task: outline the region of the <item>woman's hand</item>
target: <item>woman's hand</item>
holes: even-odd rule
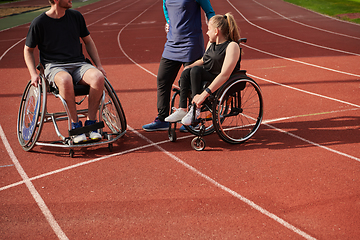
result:
[[[204,91],[200,94],[198,94],[193,97],[192,103],[195,103],[198,109],[199,108],[200,108],[202,104],[206,99],[209,95],[206,91]]]

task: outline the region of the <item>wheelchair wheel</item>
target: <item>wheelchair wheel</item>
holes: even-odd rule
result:
[[[41,131],[46,110],[46,85],[45,81],[41,77],[41,86],[40,84],[36,87],[32,86],[30,80],[27,85],[22,96],[20,104],[17,122],[17,132],[18,140],[20,144],[25,151],[30,151],[34,146],[39,137]]]
[[[210,134],[214,132],[215,130],[213,126],[213,119],[212,108],[211,103],[207,100],[205,101],[201,109],[200,115],[198,119],[198,120],[202,119],[204,120],[205,130],[202,136],[205,136]],[[201,135],[200,134],[200,123],[199,125],[195,127],[191,126],[185,126],[186,129],[191,133],[197,136]],[[191,105],[191,103],[189,100],[189,104]]]
[[[106,124],[113,134],[118,134],[124,132],[126,129],[126,120],[124,112],[119,100],[114,90],[107,79],[105,79],[105,98],[104,105],[102,113],[102,118]]]
[[[215,131],[213,127],[212,114],[212,108],[211,104],[208,100],[204,102],[199,118],[205,119],[204,120],[205,126],[205,130],[203,134],[203,136],[209,135]],[[179,105],[179,97],[180,91],[177,89],[175,89],[171,101],[171,113],[174,111],[172,110],[175,106],[178,107]],[[195,127],[189,126],[184,126],[186,130],[194,135],[199,136],[200,134],[200,123],[199,125]],[[169,133],[169,137],[170,141],[174,140],[172,132],[173,133],[174,132],[176,128],[176,124],[174,124],[174,128],[171,124],[168,132]],[[192,105],[191,102],[190,95],[188,98],[188,106]],[[176,142],[176,137],[175,140]]]
[[[261,91],[259,87],[255,81],[251,79],[238,79],[223,86],[218,93],[216,97],[217,101],[213,106],[214,118],[214,127],[219,136],[226,142],[235,144],[244,142],[253,136],[260,126],[263,116],[263,101]]]
[[[206,144],[204,139],[199,137],[195,137],[191,142],[191,145],[193,149],[197,151],[201,151],[205,149],[206,145]]]

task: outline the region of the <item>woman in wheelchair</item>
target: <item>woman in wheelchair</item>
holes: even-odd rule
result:
[[[203,58],[184,68],[180,78],[180,98],[179,107],[175,112],[164,120],[168,122],[176,122],[181,121],[182,124],[190,126],[194,109],[190,105],[190,109],[187,113],[187,98],[190,89],[191,92],[192,103],[196,103],[196,113],[195,118],[197,118],[200,114],[201,105],[210,94],[216,90],[229,79],[230,75],[235,71],[240,69],[240,57],[241,51],[238,42],[240,38],[239,30],[234,18],[229,12],[224,15],[217,15],[211,18],[208,25],[208,29],[207,33],[209,40],[206,51]],[[211,84],[204,90],[203,87],[203,82],[207,82]]]

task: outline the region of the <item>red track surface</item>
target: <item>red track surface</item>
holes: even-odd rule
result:
[[[360,69],[359,65],[360,43],[360,26],[328,18],[278,0],[211,1],[216,13],[223,14],[230,11],[234,14],[242,31],[242,36],[248,38],[242,65],[262,88],[265,104],[264,123],[252,139],[242,145],[230,145],[222,142],[216,134],[206,137],[207,149],[199,153],[190,148],[190,134],[179,134],[177,143],[170,143],[166,132],[145,133],[140,126],[152,121],[156,114],[156,76],[165,38],[161,1],[146,0],[140,1],[127,0],[119,1],[104,0],[78,9],[84,14],[110,79],[124,108],[129,126],[127,134],[115,143],[112,156],[105,147],[75,150],[75,158],[69,158],[67,150],[37,146],[29,153],[22,151],[16,136],[16,118],[21,94],[29,77],[22,55],[28,24],[0,32],[1,111],[0,210],[0,239],[157,239],[161,238],[184,239],[355,239],[360,236],[360,143]],[[53,136],[53,128],[49,126],[44,128],[41,136]]]

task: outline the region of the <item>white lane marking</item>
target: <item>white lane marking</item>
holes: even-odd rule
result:
[[[252,1],[262,6],[263,7],[285,19],[293,22],[300,25],[317,30],[325,32],[332,34],[355,39],[360,40],[360,38],[358,37],[348,35],[331,31],[324,29],[309,25],[292,19],[287,17],[264,5],[254,0]],[[337,18],[333,18],[331,19],[335,19]],[[323,14],[322,16],[324,16]]]
[[[348,102],[334,98],[319,94],[304,90],[290,86],[286,85],[270,80],[260,77],[250,74],[247,73],[247,75],[253,78],[256,78],[261,80],[264,81],[287,88],[301,92],[311,95],[327,99],[338,102],[355,107],[360,108],[360,105]]]
[[[131,128],[130,130],[134,132],[138,136],[146,141],[151,144],[159,150],[189,170],[200,176],[209,182],[226,192],[238,199],[247,204],[261,213],[265,215],[287,228],[307,239],[315,239],[315,238],[302,231],[284,220],[272,213],[263,208],[252,201],[244,197],[238,193],[223,185],[206,175],[190,165],[183,161],[179,158],[171,153],[167,151],[144,136],[135,130]]]
[[[66,240],[68,239],[64,232],[63,232],[61,228],[50,211],[42,198],[30,180],[26,173],[23,169],[17,158],[14,153],[6,137],[1,125],[0,126],[0,136],[9,156],[10,156],[11,159],[14,165],[34,199],[43,214],[53,230],[58,237],[58,238],[62,240]]]
[[[126,53],[122,47],[121,43],[120,42],[120,36],[124,29],[128,26],[133,22],[147,11],[159,1],[156,1],[155,3],[150,6],[133,19],[124,26],[119,32],[117,38],[118,45],[120,49],[127,58],[133,63],[137,66],[142,69],[146,72],[155,77],[157,77],[157,75],[148,70],[136,62]]]
[[[116,153],[104,156],[94,159],[72,165],[59,169],[42,174],[41,174],[28,179],[32,181],[39,179],[56,174],[79,167],[93,163],[110,158],[130,153],[150,147],[156,145],[160,145],[171,142],[168,140],[164,140],[159,142],[145,145],[131,149]],[[332,114],[342,112],[359,110],[359,108],[354,108],[350,109],[338,110],[333,111],[317,113],[299,115],[287,117],[265,120],[262,121],[262,124],[267,124],[287,120],[305,117],[311,116],[318,115]],[[24,183],[24,181],[20,181],[0,188],[0,192],[1,191],[20,185]],[[178,138],[178,140],[190,138],[195,137],[192,135],[186,135]],[[127,128],[132,129],[131,126],[127,125]],[[345,153],[341,153],[342,156],[346,155]],[[355,156],[351,156],[352,159]],[[287,133],[288,132],[282,132]]]
[[[350,73],[333,69],[309,63],[298,60],[293,59],[278,55],[268,52],[258,49],[247,44],[242,44],[242,47],[247,47],[251,49],[265,54],[268,55],[278,58],[294,62],[310,66],[326,70],[351,76],[360,77],[360,75],[358,74]]]
[[[360,54],[356,53],[349,52],[341,50],[328,47],[312,43],[304,41],[290,37],[274,32],[267,29],[259,26],[253,23],[246,18],[229,0],[226,1],[242,16],[242,18],[251,25],[264,31],[283,38],[298,42],[308,45],[316,47],[321,48],[328,50],[342,53],[350,55],[360,56]]]

